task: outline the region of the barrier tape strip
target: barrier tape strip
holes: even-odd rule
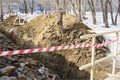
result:
[[[26,54],[31,53],[44,52],[54,51],[59,50],[73,49],[79,48],[83,48],[92,47],[98,48],[103,46],[107,46],[108,45],[116,42],[117,41],[119,40],[117,39],[113,39],[115,40],[111,40],[103,43],[97,44],[96,43],[94,44],[90,43],[84,44],[70,45],[66,46],[59,46],[44,48],[40,48],[32,49],[20,50],[10,51],[6,51],[0,52],[0,56],[12,55],[19,54]]]

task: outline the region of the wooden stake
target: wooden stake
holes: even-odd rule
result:
[[[94,67],[95,55],[95,47],[93,45],[92,49],[92,54],[91,61],[92,65],[91,70],[91,75],[90,80],[94,80]],[[92,39],[92,43],[94,44],[96,40],[96,37],[93,37]]]
[[[116,63],[117,54],[118,46],[118,40],[115,44],[114,53],[113,64],[112,75],[115,75],[115,71]],[[117,31],[116,34],[117,39],[119,39],[119,33]]]

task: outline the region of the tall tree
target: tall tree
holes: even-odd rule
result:
[[[120,16],[120,0],[118,2],[119,6],[118,9],[119,7],[118,11]]]
[[[71,6],[72,4],[72,9],[76,17],[78,16],[77,14],[76,7],[76,3],[75,5],[76,0],[74,0],[74,3],[73,0],[70,0]]]
[[[57,30],[58,34],[58,35],[62,35],[63,33],[63,10],[60,6],[60,0],[56,0],[57,8],[58,13],[57,11],[58,15],[58,23],[57,21],[58,27],[58,32]]]
[[[113,11],[112,0],[109,0],[108,4],[109,2],[109,4],[111,16],[111,20],[113,25],[115,24],[113,16]]]
[[[3,7],[2,0],[0,0],[0,4],[1,12],[0,16],[1,18],[1,22],[3,22]]]
[[[105,3],[105,27],[108,28],[109,27],[108,20],[108,4],[109,0],[106,0]]]
[[[35,5],[35,0],[31,0],[29,1],[28,1],[31,12],[31,14],[33,14]]]
[[[86,12],[86,4],[87,0],[82,0],[81,3],[81,10],[82,18],[85,18]]]
[[[96,13],[94,5],[93,0],[88,0],[88,3],[92,13],[93,20],[93,24],[96,24]]]
[[[120,12],[120,0],[118,0],[118,7],[117,12],[115,18],[115,25],[117,25],[117,19],[118,15]]]
[[[78,0],[78,18],[80,22],[82,22],[81,13],[81,0]]]
[[[71,6],[72,4],[73,11],[75,15],[79,20],[81,23],[82,21],[82,12],[81,14],[82,11],[81,10],[82,6],[81,8],[82,4],[82,1],[80,0],[70,0]]]
[[[64,14],[66,14],[67,4],[66,5],[66,0],[63,0],[63,10]]]
[[[18,11],[22,12],[20,13],[25,13],[24,3],[23,0],[19,0],[17,1],[18,7]]]
[[[9,14],[12,13],[10,2],[9,0],[7,3],[8,8],[8,12]]]
[[[105,12],[103,0],[101,0],[101,5],[102,11],[103,21],[105,24]]]
[[[24,8],[24,12],[27,13],[28,13],[28,9],[27,2],[26,0],[23,0]]]
[[[11,13],[13,13],[13,5],[14,1],[12,0],[11,1]]]

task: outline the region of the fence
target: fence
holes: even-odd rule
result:
[[[84,65],[79,68],[79,70],[83,70],[88,68],[91,67],[91,71],[90,80],[94,80],[94,71],[95,65],[108,59],[113,58],[113,65],[112,70],[112,74],[109,74],[113,76],[115,75],[115,73],[116,59],[118,54],[117,53],[118,46],[119,34],[120,30],[115,30],[117,31],[113,31],[105,32],[97,34],[94,34],[90,35],[92,34],[84,35],[80,38],[84,39],[89,38],[91,37],[92,39],[92,43],[94,44],[96,40],[96,37],[99,36],[107,34],[115,33],[116,35],[117,40],[114,47],[115,47],[114,50],[114,54],[112,54],[106,57],[102,58],[98,60],[95,60],[95,48],[96,47],[92,46],[92,50],[91,63]]]

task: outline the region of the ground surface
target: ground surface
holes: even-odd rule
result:
[[[120,78],[120,72],[117,73],[113,76],[111,76],[105,79],[106,80],[119,80]]]
[[[16,26],[12,25],[13,21],[14,21],[15,17],[11,17],[7,19],[4,23],[1,24],[0,29],[3,32],[10,37],[14,41],[18,44],[21,45],[22,48],[27,48],[44,47],[48,47],[62,45],[76,44],[83,43],[90,43],[91,41],[91,39],[80,39],[80,35],[81,36],[85,34],[92,34],[86,30],[90,30],[88,27],[83,24],[79,23],[77,19],[74,16],[70,15],[64,16],[63,20],[64,22],[64,32],[63,37],[61,37],[58,35],[57,34],[57,18],[55,14],[51,14],[53,15],[45,15],[39,16],[28,23],[26,23],[22,26]],[[79,67],[90,62],[91,58],[91,48],[83,48],[79,49],[71,50],[57,51],[48,53],[36,54],[31,55],[28,57],[31,57],[43,64],[50,69],[60,76],[60,78],[67,79],[77,79],[75,78],[82,80],[89,80],[89,69],[85,71],[79,71]],[[96,69],[96,74],[95,80],[100,80],[106,77],[106,73],[109,72],[110,72],[110,65],[105,66],[101,66],[101,63]],[[109,51],[108,48],[104,47],[100,48],[98,48],[96,52],[97,52],[95,56],[96,56],[96,60],[97,59],[104,57]],[[103,37],[99,37],[96,42],[99,43],[103,42]],[[109,68],[106,68],[107,67]]]

